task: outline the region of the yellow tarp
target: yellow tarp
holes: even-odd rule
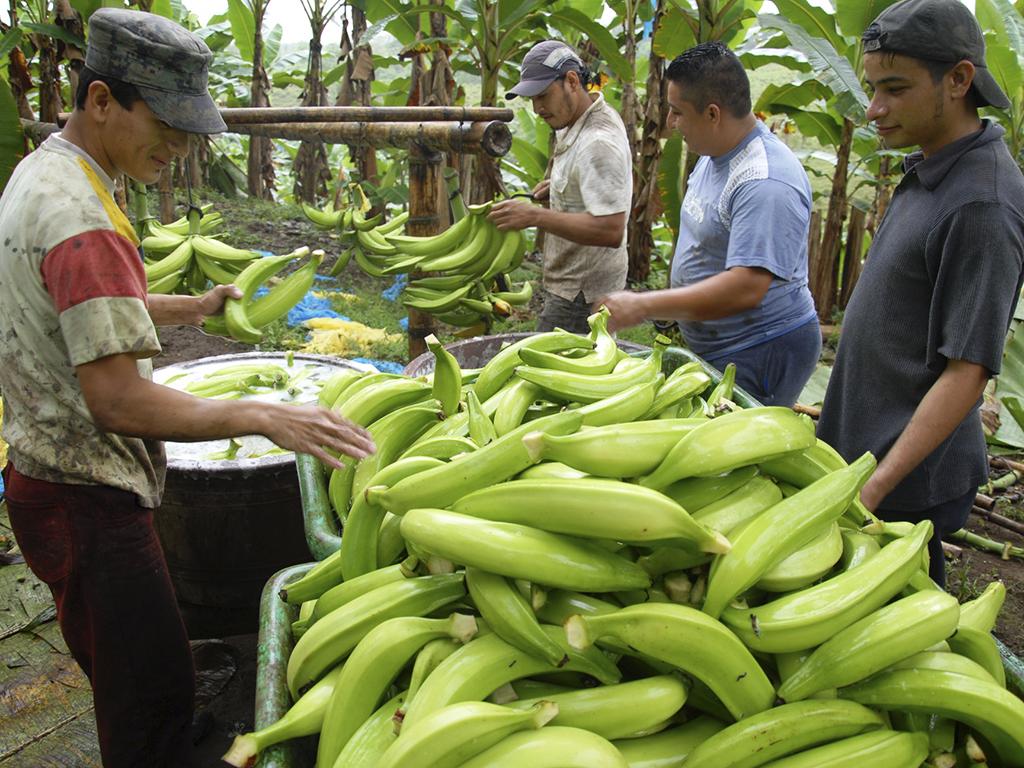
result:
[[[370,327],[358,322],[333,318],[311,318],[304,323],[312,330],[312,339],[303,346],[302,351],[312,353],[333,355],[343,357],[354,357],[367,356],[374,346],[383,342],[399,342],[405,337],[401,334],[393,334],[381,329]]]

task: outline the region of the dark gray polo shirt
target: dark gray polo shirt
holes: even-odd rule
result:
[[[1021,286],[1024,257],[1024,179],[1003,142],[1004,129],[987,120],[980,131],[948,145],[925,160],[919,151],[904,158],[904,174],[872,243],[864,270],[845,313],[840,345],[818,426],[818,435],[851,461],[868,450],[881,461],[908,423],[920,402],[952,358],[983,365],[994,375],[999,372],[1005,336]],[[885,498],[880,507],[904,511],[923,510],[963,495],[987,478],[985,442],[976,405],[954,432]]]

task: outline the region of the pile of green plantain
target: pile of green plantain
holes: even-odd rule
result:
[[[782,407],[738,408],[732,401],[732,371],[716,385],[698,362],[662,373],[663,338],[646,358],[620,352],[601,312],[592,317],[589,338],[560,331],[534,335],[501,350],[480,370],[466,370],[433,338],[428,340],[437,365],[429,379],[346,372],[325,384],[320,400],[372,432],[378,452],[331,474],[328,494],[344,528],[341,548],[284,589],[281,598],[300,607],[286,676],[294,705],[275,725],[237,737],[225,760],[240,767],[281,740],[319,733],[317,768],[665,768],[913,768],[917,766],[1024,766],[1024,702],[1008,690],[992,630],[1006,591],[999,581],[964,606],[929,580],[926,559],[932,524],[880,523],[861,505],[857,494],[876,466],[870,453],[848,464],[815,436],[810,420]]]
[[[206,291],[209,284],[220,285],[235,284],[244,295],[239,299],[227,298],[223,313],[206,318],[204,329],[211,333],[230,336],[237,340],[252,344],[261,342],[263,328],[284,316],[301,300],[313,285],[316,273],[325,255],[321,250],[310,252],[309,247],[301,247],[287,254],[265,257],[254,251],[235,248],[217,239],[214,234],[221,221],[221,215],[205,209],[193,208],[186,217],[164,226],[151,217],[139,224],[145,236],[141,240],[149,293],[160,294],[183,292],[197,295]],[[310,259],[305,264],[274,284],[264,296],[256,297],[258,289],[294,263],[308,254]]]
[[[304,204],[303,213],[320,229],[340,231],[344,249],[332,272],[336,275],[352,258],[367,275],[380,278],[400,274],[418,274],[404,288],[401,298],[404,306],[433,315],[443,322],[463,328],[477,328],[495,318],[509,317],[513,307],[527,304],[532,296],[532,284],[528,281],[513,292],[510,273],[522,263],[526,245],[520,231],[499,231],[486,216],[492,204],[469,205],[464,215],[439,235],[422,237],[405,235],[403,229],[409,215],[407,211],[398,214],[385,223],[381,213],[366,219],[364,207],[355,206],[321,211]]]

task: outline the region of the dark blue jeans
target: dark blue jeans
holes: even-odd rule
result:
[[[929,560],[929,576],[941,587],[945,588],[945,563],[941,543],[944,536],[964,527],[976,496],[976,490],[972,489],[965,495],[924,510],[914,511],[894,510],[882,508],[877,509],[875,513],[880,519],[888,521],[903,521],[916,523],[926,519],[931,520],[934,526],[933,536],[928,544]]]
[[[815,319],[789,332],[764,343],[735,352],[719,356],[706,356],[704,360],[722,371],[732,361],[736,366],[736,384],[764,405],[792,406],[814,371],[819,359],[822,344],[820,326]]]

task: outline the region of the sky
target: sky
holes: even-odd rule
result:
[[[265,33],[272,29],[275,25],[280,24],[283,30],[282,39],[285,43],[308,41],[310,34],[310,27],[299,0],[271,0],[268,5],[264,29]],[[196,14],[204,24],[209,18],[225,11],[227,6],[226,0],[184,0],[184,5]],[[340,38],[340,23],[331,23],[325,31],[323,40],[335,42]]]

